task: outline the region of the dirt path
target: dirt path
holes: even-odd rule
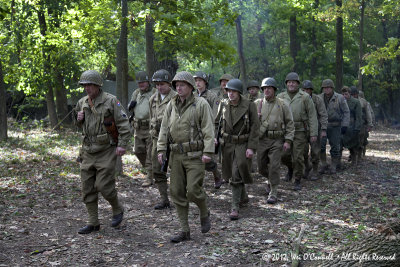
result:
[[[60,135],[35,130],[23,131],[13,129],[8,143],[1,143],[0,162],[0,266],[178,266],[251,265],[280,266],[290,263],[293,242],[304,224],[305,230],[301,245],[302,264],[306,266],[314,262],[308,258],[334,253],[340,246],[361,239],[364,234],[373,230],[378,224],[399,219],[400,199],[399,171],[400,167],[400,131],[384,128],[371,133],[369,150],[363,163],[356,170],[350,167],[345,156],[346,169],[335,176],[326,176],[316,182],[304,181],[302,191],[298,193],[292,190],[293,184],[281,181],[278,205],[268,205],[266,201],[264,178],[255,174],[255,183],[248,187],[250,203],[240,211],[241,220],[231,222],[228,218],[231,196],[229,188],[226,184],[219,190],[214,190],[211,172],[206,176],[205,187],[208,194],[213,228],[206,234],[201,234],[198,209],[192,204],[189,217],[192,240],[178,244],[170,244],[169,237],[180,229],[174,210],[154,211],[153,206],[159,197],[156,189],[139,187],[144,177],[137,169],[137,162],[133,156],[125,157],[124,171],[128,176],[118,177],[118,189],[126,210],[124,223],[118,230],[109,227],[111,214],[108,204],[101,197],[100,208],[101,231],[88,235],[78,235],[76,230],[85,224],[86,214],[80,199],[79,165],[74,161],[79,141],[76,133],[66,132]],[[286,171],[282,168],[282,179]]]

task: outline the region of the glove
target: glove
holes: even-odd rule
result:
[[[342,128],[341,126],[341,134],[344,135],[345,134],[347,130],[347,126],[343,126]]]
[[[138,101],[131,101],[128,107],[129,112],[130,111],[136,106],[137,102]]]

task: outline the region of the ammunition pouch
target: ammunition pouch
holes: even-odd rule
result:
[[[249,135],[250,134],[236,135],[231,135],[226,133],[222,133],[222,138],[224,141],[224,143],[228,143],[239,144],[246,143],[248,141]]]
[[[283,132],[285,131],[266,131],[265,133],[265,137],[267,137],[269,139],[281,139],[283,138],[285,133]]]
[[[187,142],[183,143],[178,143],[170,144],[170,147],[171,151],[179,153],[188,153],[188,157],[189,156],[189,152],[201,152],[200,156],[201,155],[204,147],[204,144],[202,140],[198,140],[198,141]]]
[[[150,120],[140,120],[134,119],[134,128],[137,129],[148,130],[150,126]]]

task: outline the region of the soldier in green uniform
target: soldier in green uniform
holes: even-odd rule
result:
[[[213,118],[214,120],[218,107],[219,103],[219,99],[212,91],[208,90],[208,78],[207,74],[201,71],[197,71],[194,76],[196,84],[197,92],[198,96],[206,99],[210,106],[213,112]],[[213,157],[211,162],[206,163],[205,167],[206,171],[212,172],[214,177],[214,188],[219,189],[223,183],[223,181],[214,156]]]
[[[370,104],[364,99],[366,98],[359,97],[359,93],[358,90],[355,90],[354,91],[352,94],[353,97],[359,100],[361,105],[362,111],[362,120],[363,122],[360,131],[360,146],[357,152],[358,157],[359,161],[361,160],[362,156],[365,156],[366,147],[368,143],[368,139],[369,133],[373,126],[373,122],[371,110],[372,110]],[[354,87],[352,87],[351,86],[352,92],[355,87],[355,89],[356,89],[355,85]]]
[[[215,121],[216,127],[221,123],[220,141],[222,154],[222,175],[225,181],[229,181],[232,189],[232,209],[229,216],[231,220],[236,220],[240,217],[238,216],[240,202],[248,202],[248,197],[245,189],[245,185],[254,182],[250,172],[251,168],[251,160],[258,146],[259,126],[259,122],[255,104],[243,96],[243,83],[238,79],[231,79],[227,84],[225,88],[229,99],[225,99],[220,103]]]
[[[167,70],[162,69],[157,71],[153,74],[152,81],[155,85],[158,91],[152,95],[149,100],[150,104],[150,133],[152,140],[152,174],[160,194],[161,202],[155,205],[154,209],[159,210],[170,207],[170,204],[168,196],[168,186],[166,173],[161,170],[161,165],[158,161],[157,146],[157,142],[159,135],[161,124],[167,105],[173,97],[177,94],[171,87],[171,80],[172,78],[170,74]]]
[[[177,73],[173,79],[172,83],[178,94],[170,100],[166,108],[162,122],[159,136],[157,144],[158,158],[160,165],[165,158],[168,144],[171,151],[169,159],[169,165],[171,169],[170,176],[170,192],[172,200],[176,207],[182,230],[178,235],[172,237],[170,241],[176,243],[190,239],[190,231],[188,221],[189,201],[194,203],[198,206],[200,213],[201,232],[206,233],[211,229],[210,215],[207,205],[207,196],[203,188],[203,184],[205,167],[205,163],[210,162],[215,151],[214,138],[214,129],[212,111],[210,106],[204,98],[195,96],[193,92],[196,87],[195,81],[192,74],[185,71]]]
[[[255,80],[250,80],[247,85],[248,96],[249,100],[253,102],[257,100],[258,99],[263,99],[262,93],[260,93],[260,88],[259,83]]]
[[[225,90],[225,87],[228,81],[234,78],[231,74],[224,74],[219,78],[220,87],[217,87],[210,90],[215,93],[220,101],[221,101],[226,98],[227,98],[227,94]]]
[[[334,84],[331,79],[327,79],[323,81],[321,86],[322,90],[321,97],[324,101],[325,106],[328,114],[328,118],[327,137],[321,139],[321,153],[320,157],[322,165],[321,164],[320,174],[326,173],[335,174],[339,165],[340,168],[340,153],[341,135],[345,134],[349,125],[349,121],[350,115],[349,109],[345,99],[341,94],[334,92]],[[326,157],[326,145],[328,139],[330,146],[331,163],[332,161],[330,171],[327,164]]]
[[[304,174],[304,152],[306,144],[308,144],[308,135],[309,133],[311,143],[316,142],[318,134],[318,124],[316,111],[311,97],[306,93],[300,90],[299,89],[300,82],[298,74],[293,72],[287,74],[285,81],[288,91],[280,93],[277,97],[283,99],[290,106],[293,116],[295,131],[291,153],[287,152],[285,154],[282,158],[282,163],[286,165],[289,169],[289,173],[288,178],[291,179],[290,174],[291,169],[295,179],[294,190],[301,190],[301,185],[300,181]]]
[[[359,134],[362,124],[362,114],[360,101],[352,96],[356,93],[358,94],[358,89],[354,87],[350,91],[350,87],[344,86],[342,89],[342,94],[345,98],[350,112],[350,117],[349,126],[346,132],[342,137],[342,143],[341,156],[342,154],[343,147],[348,148],[350,152],[350,157],[353,166],[358,165],[358,157],[357,153],[358,153],[360,147],[359,140]]]
[[[318,134],[317,141],[312,143],[306,144],[305,152],[304,153],[305,171],[304,178],[310,178],[310,180],[315,180],[319,179],[318,167],[320,160],[321,142],[321,138],[325,138],[326,136],[327,125],[328,121],[328,117],[326,109],[322,99],[317,95],[312,93],[314,89],[311,80],[304,80],[302,86],[303,90],[311,96],[316,110],[318,123]],[[309,160],[309,152],[311,146],[311,160],[312,166],[310,165]],[[311,175],[310,172],[311,168],[312,170]]]
[[[151,162],[152,140],[149,134],[150,120],[150,109],[149,100],[151,96],[156,90],[151,88],[150,79],[146,72],[140,71],[136,76],[139,88],[133,92],[128,109],[133,112],[133,117],[132,124],[134,131],[134,152],[142,166],[147,172],[147,176],[145,181],[142,185],[143,187],[147,187],[153,184],[152,169]]]
[[[267,203],[274,204],[277,202],[277,191],[280,181],[279,172],[282,154],[282,149],[284,152],[289,150],[294,137],[294,127],[293,116],[287,103],[275,97],[277,86],[274,78],[269,77],[262,80],[261,88],[264,92],[265,98],[256,100],[255,103],[257,107],[258,114],[260,121],[260,129],[259,142],[257,154],[258,163],[258,167],[260,174],[267,178],[267,192],[268,196]]]
[[[81,158],[81,166],[82,198],[86,206],[89,215],[88,224],[77,232],[80,234],[87,234],[100,229],[100,224],[98,218],[98,192],[111,204],[113,214],[111,226],[116,228],[122,222],[123,216],[123,208],[118,199],[117,191],[115,187],[115,168],[117,156],[121,156],[125,154],[131,137],[129,122],[125,111],[119,101],[112,95],[102,91],[103,80],[98,72],[94,70],[88,70],[83,72],[80,78],[79,84],[83,86],[87,95],[79,100],[75,109],[75,122],[78,127],[82,129],[83,139],[80,158]]]

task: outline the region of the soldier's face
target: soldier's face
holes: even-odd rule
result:
[[[288,80],[286,86],[287,84],[287,88],[289,92],[296,92],[298,90],[299,84],[297,81]]]
[[[263,87],[263,91],[265,96],[265,99],[268,100],[272,99],[275,95],[275,91],[274,87],[270,86],[265,86],[267,87]]]
[[[347,92],[343,92],[342,94],[346,99],[347,101],[350,97],[350,94]]]
[[[195,81],[197,89],[201,92],[203,92],[206,88],[206,82],[201,78],[195,78]]]
[[[228,82],[229,81],[224,79],[220,81],[220,83],[221,89],[225,90],[226,85]]]
[[[181,81],[177,81],[175,84],[176,90],[178,94],[181,99],[186,99],[192,92],[192,88],[188,83]]]
[[[235,90],[225,89],[228,95],[229,100],[234,103],[237,103],[238,102],[240,98],[240,94],[239,92]]]
[[[256,96],[259,90],[259,88],[257,87],[251,87],[247,89],[249,90],[248,91],[250,95],[255,96]]]
[[[170,84],[166,82],[156,82],[156,87],[160,94],[165,95],[167,95],[169,93],[170,89]]]
[[[83,86],[86,92],[90,99],[94,99],[98,96],[99,92],[99,88],[101,88],[97,85],[93,84],[84,84]]]
[[[140,90],[143,91],[144,91],[148,88],[149,88],[150,85],[149,82],[145,81],[143,82],[139,82],[138,85]]]
[[[322,89],[324,93],[325,94],[329,96],[333,95],[333,88],[331,87],[323,87]]]
[[[310,95],[312,95],[313,89],[309,88],[305,88],[302,90]]]

